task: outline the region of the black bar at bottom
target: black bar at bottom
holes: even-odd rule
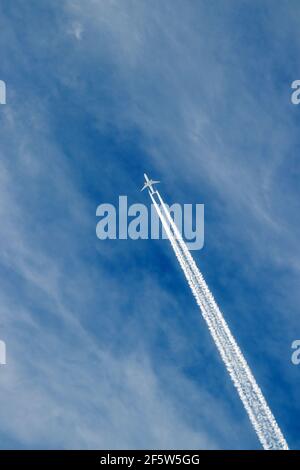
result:
[[[4,450],[0,452],[0,465],[7,463],[16,463],[49,466],[60,464],[90,466],[100,467],[104,465],[120,465],[125,468],[135,468],[139,466],[158,465],[195,465],[220,464],[239,465],[248,463],[251,464],[258,462],[264,464],[273,462],[279,464],[297,463],[300,455],[299,451],[206,451],[184,450],[169,451],[167,450],[140,450],[136,451],[118,450],[114,451],[106,450],[93,450],[89,451],[71,450],[27,450],[14,451],[12,450]]]

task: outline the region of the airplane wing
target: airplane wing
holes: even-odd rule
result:
[[[142,191],[147,188],[148,184],[146,182],[141,190]]]

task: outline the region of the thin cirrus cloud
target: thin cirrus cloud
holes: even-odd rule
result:
[[[2,336],[8,344],[8,366],[0,369],[2,401],[7,404],[0,413],[0,432],[6,445],[23,447],[96,448],[160,447],[171,448],[253,448],[259,445],[207,334],[166,242],[99,242],[95,235],[95,209],[100,202],[114,202],[119,194],[126,194],[135,202],[139,196],[140,175],[149,168],[165,182],[164,188],[169,200],[206,203],[205,248],[196,255],[251,365],[290,444],[297,446],[297,428],[290,417],[299,411],[295,399],[297,377],[286,350],[297,323],[296,312],[299,299],[296,287],[298,274],[295,205],[297,190],[288,161],[293,161],[297,137],[294,111],[285,104],[285,87],[289,85],[278,72],[278,50],[284,50],[290,33],[284,19],[287,36],[277,32],[280,12],[259,7],[221,8],[215,2],[191,3],[155,2],[153,7],[146,2],[85,2],[67,1],[55,6],[49,4],[32,9],[20,2],[2,3],[2,36],[7,46],[3,67],[9,86],[10,100],[1,114],[1,275],[5,292],[2,303]],[[257,27],[245,32],[243,26],[246,16],[257,19]],[[269,50],[260,49],[260,39],[278,44]],[[257,339],[257,324],[264,339]],[[293,71],[289,56],[285,66]],[[288,300],[284,291],[291,286]],[[171,293],[176,285],[176,299]]]

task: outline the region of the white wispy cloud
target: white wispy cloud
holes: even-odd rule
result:
[[[183,333],[187,313],[182,310],[188,293],[183,290],[175,300],[167,291],[168,276],[179,276],[174,265],[174,274],[169,272],[163,285],[156,280],[154,253],[151,253],[151,262],[142,267],[139,244],[125,254],[122,245],[96,245],[94,212],[99,201],[92,200],[85,190],[95,186],[92,176],[86,185],[77,174],[90,167],[97,174],[97,194],[107,198],[108,191],[117,182],[125,181],[128,191],[137,190],[122,156],[99,148],[99,160],[91,159],[78,134],[73,153],[70,156],[60,135],[60,125],[67,136],[70,122],[56,120],[64,105],[76,123],[76,112],[88,117],[89,131],[108,134],[110,130],[122,143],[134,129],[141,134],[141,167],[155,168],[165,182],[170,195],[181,199],[189,187],[189,197],[198,199],[208,193],[208,249],[219,256],[218,269],[204,258],[205,267],[211,277],[216,272],[223,273],[216,289],[229,316],[241,308],[241,315],[230,318],[238,332],[250,334],[254,342],[257,335],[258,313],[249,312],[249,298],[245,298],[241,287],[237,298],[229,300],[228,270],[239,268],[239,276],[255,290],[255,278],[265,263],[271,268],[289,270],[277,295],[282,296],[287,285],[294,285],[289,312],[300,300],[296,292],[297,236],[294,228],[293,208],[284,215],[286,197],[293,198],[293,188],[285,193],[277,188],[296,139],[293,120],[270,77],[266,83],[262,75],[260,84],[251,88],[252,77],[256,74],[256,50],[245,53],[235,37],[236,22],[231,8],[223,7],[219,18],[207,3],[63,1],[60,7],[52,8],[53,25],[46,29],[43,18],[37,23],[37,31],[27,29],[22,41],[18,34],[19,15],[3,15],[3,37],[6,38],[7,56],[2,64],[8,76],[21,78],[8,84],[9,100],[2,113],[0,216],[2,277],[5,293],[2,300],[3,339],[7,339],[8,366],[0,369],[1,399],[5,406],[0,410],[0,431],[26,447],[249,447],[258,445],[237,402],[230,398],[233,391],[220,372],[214,351],[196,318],[197,332],[191,327]],[[278,304],[265,344],[271,346],[265,351],[261,343],[256,349],[277,360],[277,368],[292,389],[292,373],[285,370],[285,360],[272,342],[278,341],[282,327],[287,333],[295,328],[297,316],[293,311],[284,327],[285,313]],[[107,264],[120,254],[126,268],[139,273],[113,274]],[[281,43],[272,25],[280,20],[273,8],[265,20],[273,37]],[[198,366],[205,369],[205,383],[201,383],[185,370]],[[166,349],[177,362],[163,358],[157,349],[160,337],[166,338]],[[258,377],[271,384],[267,360],[259,365]],[[268,71],[276,61],[276,50],[270,55]],[[242,247],[242,254],[233,248],[238,241]],[[259,97],[254,94],[265,83]],[[270,403],[277,417],[279,411]],[[68,97],[60,104],[59,97]]]

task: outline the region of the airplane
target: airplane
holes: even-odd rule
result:
[[[159,181],[152,180],[148,178],[147,174],[144,174],[145,179],[145,183],[142,189],[140,190],[142,191],[147,188],[149,188],[150,194],[154,194],[155,192],[155,191],[152,186],[155,184],[157,184],[161,182]]]

